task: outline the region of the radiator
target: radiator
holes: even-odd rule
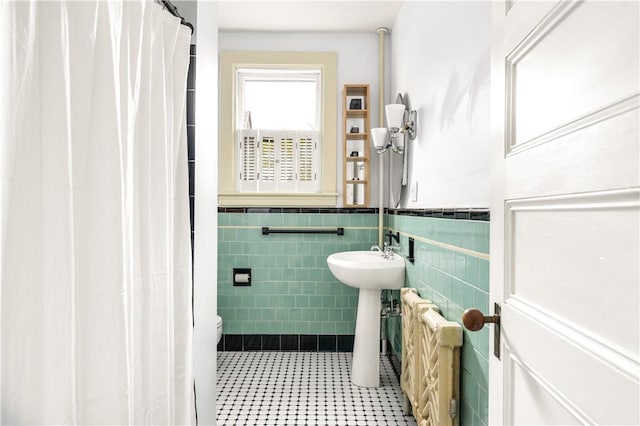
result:
[[[460,348],[462,344],[462,329],[458,323],[445,320],[440,314],[438,307],[427,300],[420,298],[415,289],[403,288],[401,292],[402,306],[402,361],[401,386],[404,396],[405,410],[413,414],[419,426],[435,426],[458,425],[460,369]]]

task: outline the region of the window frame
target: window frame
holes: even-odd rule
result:
[[[308,206],[335,207],[338,194],[336,190],[337,144],[337,55],[333,52],[267,52],[245,51],[223,51],[220,55],[220,92],[219,165],[218,174],[219,178],[218,205],[222,207],[277,206]],[[237,70],[249,68],[267,68],[274,67],[291,69],[321,68],[322,94],[319,164],[320,192],[302,193],[239,192],[236,186],[237,164],[237,155],[235,134],[236,130],[237,93],[236,80]]]

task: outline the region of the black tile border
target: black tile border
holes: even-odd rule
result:
[[[196,132],[195,125],[187,125],[187,135],[188,146],[187,144],[188,152],[188,161],[191,162],[195,162],[195,136]]]
[[[226,334],[228,335],[223,335],[223,339],[220,340],[219,347],[222,343],[227,350],[232,351],[243,351],[243,335],[232,335]]]
[[[323,352],[337,352],[337,335],[318,335],[318,351]]]
[[[337,338],[337,352],[353,352],[353,350],[355,335],[338,335]]]
[[[194,232],[194,226],[195,220],[194,222],[195,216],[194,217],[195,209],[195,198],[194,194],[189,196],[190,216],[190,222],[191,232]]]
[[[285,207],[218,207],[218,213],[297,213],[320,214],[334,214],[338,213],[345,214],[377,214],[379,210],[378,208],[331,208]]]
[[[280,349],[274,349],[272,350],[293,351],[299,351],[299,337],[296,335],[280,335]]]
[[[262,335],[243,335],[243,351],[262,351]]]
[[[486,208],[436,208],[434,209],[385,209],[386,214],[401,216],[429,217],[434,218],[456,219],[465,220],[490,221],[490,210]]]
[[[355,335],[322,335],[304,334],[298,335],[248,334],[244,335],[240,334],[225,334],[217,346],[218,351],[284,351],[329,352],[352,352]]]
[[[186,112],[186,125],[195,125],[195,90],[189,89],[188,88],[186,98],[187,105]]]
[[[193,161],[189,161],[188,164],[188,168],[189,190],[189,195],[191,196],[195,196],[195,162]]]
[[[490,213],[489,209],[483,208],[452,208],[418,209],[393,209],[385,208],[384,213],[389,215],[406,216],[424,217],[467,220],[490,221]],[[320,214],[378,214],[379,208],[339,208],[275,207],[218,207],[218,213],[297,213]]]
[[[187,80],[187,89],[190,90],[195,90],[196,78],[196,57],[193,53],[190,57],[190,61],[188,69]]]
[[[267,351],[276,351],[280,350],[280,336],[278,335],[262,335],[262,350]]]
[[[299,349],[301,351],[314,352],[318,352],[318,335],[300,335],[299,344],[300,342]],[[335,352],[335,347],[333,351]]]

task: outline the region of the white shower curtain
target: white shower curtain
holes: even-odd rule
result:
[[[189,57],[190,31],[154,1],[30,2],[1,1],[0,6],[0,130],[1,157],[0,340],[1,424],[194,424],[192,357],[191,266],[185,109],[186,80]]]

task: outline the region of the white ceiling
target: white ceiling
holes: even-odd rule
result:
[[[383,0],[375,1],[355,0],[333,1],[303,0],[274,1],[264,0],[260,1],[238,0],[218,0],[218,25],[220,31],[260,31],[321,32],[373,32],[381,26],[391,29],[403,0]]]

